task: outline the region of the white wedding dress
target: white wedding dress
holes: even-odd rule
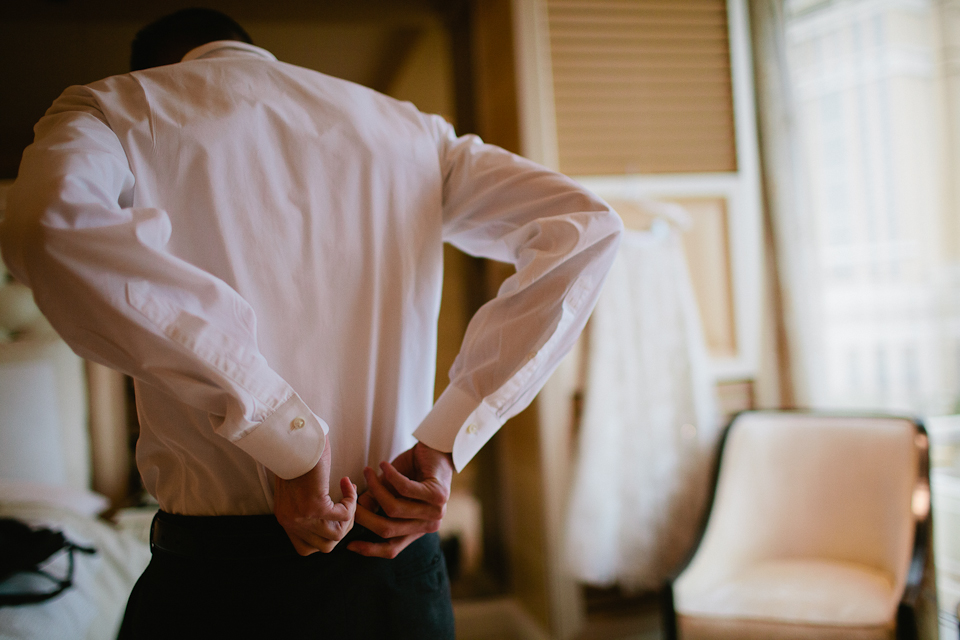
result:
[[[627,231],[589,325],[586,386],[575,473],[567,520],[566,547],[569,567],[579,580],[596,585],[619,584],[628,590],[657,588],[693,542],[705,500],[711,455],[718,427],[713,388],[699,316],[678,230],[659,219],[648,232]]]

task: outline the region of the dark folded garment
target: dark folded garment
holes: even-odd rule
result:
[[[78,545],[70,541],[60,532],[45,528],[33,528],[25,523],[11,518],[0,518],[0,606],[31,604],[45,601],[58,595],[72,585],[75,552],[94,554],[95,549]],[[68,557],[66,575],[60,579],[47,569],[55,555],[62,552]]]

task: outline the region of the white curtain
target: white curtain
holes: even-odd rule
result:
[[[649,232],[627,232],[589,325],[585,399],[579,438],[579,450],[567,521],[566,552],[570,569],[580,581],[601,585],[620,584],[628,589],[655,588],[687,550],[696,531],[706,491],[709,457],[717,432],[716,411],[704,340],[691,284],[685,263],[679,229],[659,219]]]
[[[842,0],[813,4],[760,0],[750,2],[765,183],[784,298],[783,315],[790,339],[792,367],[798,405],[824,408],[905,411],[930,415],[960,409],[960,198],[956,189],[960,168],[960,4],[930,0]]]

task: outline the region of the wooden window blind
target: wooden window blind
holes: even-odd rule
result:
[[[726,5],[724,0],[547,0],[556,111],[560,170],[571,175],[606,175],[642,173],[736,172],[735,136]]]

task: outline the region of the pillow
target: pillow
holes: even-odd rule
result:
[[[14,480],[70,487],[85,490],[90,488],[90,452],[87,392],[83,362],[57,335],[30,335],[10,343],[0,343],[0,479]]]

